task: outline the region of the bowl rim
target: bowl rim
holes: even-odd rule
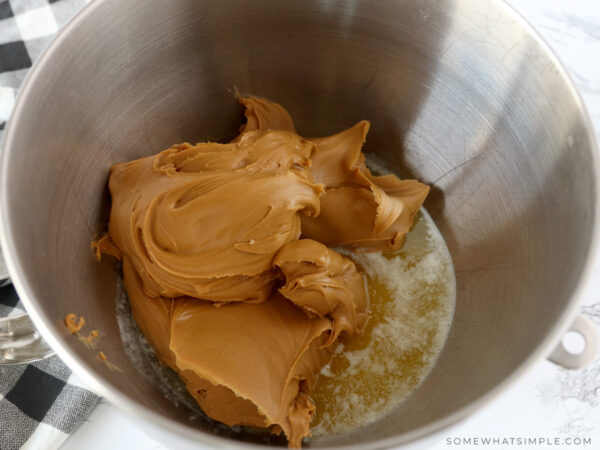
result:
[[[8,206],[7,174],[9,170],[7,162],[15,138],[16,126],[34,86],[48,64],[72,31],[110,0],[94,0],[82,8],[55,36],[29,71],[17,96],[12,114],[6,126],[0,162],[0,242],[12,281],[33,323],[46,341],[67,366],[98,394],[129,415],[140,418],[196,443],[202,443],[220,447],[224,445],[250,449],[273,448],[213,435],[181,424],[151,409],[122,393],[116,388],[105,382],[75,354],[58,334],[53,331],[35,307],[33,294],[21,275],[24,271],[12,238],[13,234]],[[591,149],[593,169],[596,175],[594,181],[596,194],[592,238],[584,264],[571,298],[562,315],[532,353],[505,378],[498,384],[475,400],[441,419],[402,434],[364,443],[325,448],[352,450],[380,449],[414,444],[418,441],[439,437],[451,427],[487,405],[513,385],[540,360],[549,355],[559,342],[575,318],[585,287],[591,283],[593,262],[600,259],[600,157],[593,125],[588,110],[569,73],[545,39],[539,35],[535,29],[516,9],[505,0],[487,0],[497,3],[499,9],[511,16],[536,43],[556,69],[572,97],[585,126]]]

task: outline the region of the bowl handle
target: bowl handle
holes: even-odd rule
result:
[[[552,362],[565,368],[570,369],[579,369],[590,365],[595,359],[600,349],[600,333],[597,326],[589,319],[581,314],[578,314],[567,332],[573,331],[580,334],[585,340],[585,348],[579,353],[575,354],[568,351],[564,346],[562,339],[548,359]]]
[[[34,326],[26,313],[18,315],[0,318],[0,365],[27,363],[39,360],[53,355],[54,351],[47,345]]]
[[[0,365],[27,363],[46,358],[54,354],[53,350],[48,346],[38,332],[26,313],[0,318]],[[10,279],[0,248],[0,287],[10,283]]]

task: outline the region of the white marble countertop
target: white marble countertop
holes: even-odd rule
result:
[[[432,443],[431,450],[484,448],[488,450],[520,448],[529,449],[600,448],[600,359],[589,369],[574,371],[563,370],[543,359],[527,375],[491,404]],[[570,72],[586,103],[600,141],[600,0],[509,0],[511,4],[537,29],[558,55]],[[147,449],[163,450],[168,448],[142,432],[124,414],[102,400],[89,418],[63,445],[63,450],[96,449],[128,450]],[[585,294],[583,312],[600,326],[600,259],[594,266],[593,280]],[[486,445],[481,442],[466,444],[464,439],[497,438],[501,440],[499,445]],[[535,438],[551,443],[519,445],[518,438]],[[591,439],[591,443],[586,445],[586,439]],[[501,443],[506,438],[509,444]]]

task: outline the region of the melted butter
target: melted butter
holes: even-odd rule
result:
[[[365,275],[371,302],[370,316],[364,334],[346,340],[340,343],[332,360],[322,371],[312,395],[316,408],[316,415],[311,426],[313,436],[342,433],[377,420],[413,392],[428,374],[442,349],[450,328],[455,302],[455,278],[451,260],[443,238],[426,212],[420,212],[403,248],[399,251],[363,254],[344,251],[359,267]]]

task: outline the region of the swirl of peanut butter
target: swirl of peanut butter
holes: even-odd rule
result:
[[[145,293],[140,278],[126,256],[123,261],[123,273],[135,320],[152,345],[161,361],[176,371],[185,383],[187,389],[208,416],[228,425],[245,425],[268,428],[277,433],[282,430],[288,438],[291,447],[300,447],[302,438],[311,434],[309,426],[315,407],[309,396],[319,372],[331,357],[332,334],[338,326],[334,323],[344,316],[334,302],[329,302],[332,310],[331,319],[327,309],[319,311],[323,315],[307,314],[277,293],[262,303],[236,302],[215,308],[213,303],[189,297],[181,297],[176,299],[152,298]],[[351,261],[325,248],[326,255],[319,255],[323,274],[333,261],[330,273],[326,278],[333,285],[346,285],[339,268],[353,265]],[[351,309],[366,318],[368,303],[365,293],[356,292],[362,299],[361,305],[353,305],[347,299],[342,301]],[[283,262],[299,251],[297,241],[283,247],[279,261],[283,265],[295,263]],[[310,271],[306,268],[296,268],[295,277]],[[296,287],[296,297],[302,298],[302,287]],[[359,277],[363,288],[362,276],[355,271],[351,276]],[[347,332],[359,332],[346,327]],[[308,245],[307,250],[312,250],[314,245]]]
[[[400,180],[395,175],[373,176],[365,164],[361,149],[369,129],[369,122],[363,120],[346,130],[326,138],[306,138],[317,145],[317,150],[313,156],[311,169],[315,182],[323,184],[325,191],[320,199],[321,211],[319,215],[302,217],[302,235],[330,246],[343,246],[364,250],[400,249],[415,217],[428,194],[430,187],[415,180]],[[238,99],[244,107],[247,123],[243,130],[264,129],[282,129],[294,131],[293,121],[287,112],[279,105],[264,99],[248,97]]]
[[[274,264],[281,269],[287,283],[278,290],[283,296],[302,309],[311,317],[329,317],[333,324],[333,330],[327,343],[332,344],[343,330],[350,335],[362,333],[368,317],[368,300],[364,279],[352,261],[314,240],[303,239],[288,244],[279,251],[274,260]]]
[[[187,144],[175,146],[156,155],[111,167],[109,186],[112,198],[109,234],[115,246],[127,255],[142,281],[144,290],[149,296],[175,297],[185,295],[220,302],[245,301],[263,301],[270,295],[277,273],[272,266],[273,257],[282,246],[300,238],[301,216],[318,214],[321,186],[314,183],[309,168],[311,155],[316,150],[313,144],[290,132],[273,130],[259,130],[245,133],[238,142],[227,144],[205,143],[194,146]]]

